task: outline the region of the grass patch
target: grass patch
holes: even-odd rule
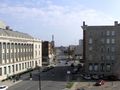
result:
[[[66,86],[66,88],[71,88],[73,86],[74,82],[68,82]]]

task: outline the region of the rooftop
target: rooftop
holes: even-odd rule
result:
[[[0,21],[0,36],[5,36],[16,37],[29,39],[33,39],[33,37],[26,33],[18,32],[19,31],[14,31],[11,29],[10,28],[10,27],[6,25],[3,21]]]

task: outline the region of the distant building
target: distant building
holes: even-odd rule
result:
[[[49,65],[53,63],[54,63],[54,42],[53,41],[51,42],[47,41],[43,41],[42,44],[42,61],[43,65]]]
[[[68,47],[60,46],[61,47],[56,47],[55,49],[56,57],[56,61],[58,61],[58,62],[62,60],[67,60],[68,58],[68,51],[67,53]]]
[[[110,75],[115,75],[120,76],[120,23],[119,25],[117,21],[115,21],[114,25],[104,26],[89,26],[84,23],[86,22],[83,22],[83,27],[82,25],[83,31],[83,45],[84,51],[83,49],[84,53],[83,53],[84,55],[85,63],[84,65],[85,69],[85,73],[88,74],[94,75],[92,74],[101,75],[107,76]]]
[[[83,46],[83,39],[80,39],[79,42],[79,46]]]
[[[25,33],[20,32],[16,31],[14,31],[7,26],[6,27],[2,24],[1,26],[0,24],[0,80],[6,79],[6,78],[23,72],[36,67],[37,66],[41,66],[42,64],[41,65],[42,57],[42,50],[41,52],[42,45],[41,47],[42,43],[41,40],[33,38],[33,37]]]
[[[75,59],[80,61],[81,62],[85,61],[83,59],[83,46],[81,45],[77,45],[75,48],[74,53]]]
[[[71,58],[75,59],[73,60],[78,60],[83,62],[83,40],[81,40],[83,39],[79,40],[79,44],[77,45],[69,45],[68,50],[68,54],[70,51],[71,55]]]

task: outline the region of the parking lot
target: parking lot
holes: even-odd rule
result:
[[[84,82],[80,81],[82,82],[79,81],[76,87],[76,89],[77,90],[77,88],[80,88],[80,90],[84,89],[85,90],[120,90],[120,81],[106,81],[104,85],[99,86],[95,86],[93,85],[97,82],[93,81],[82,81]]]

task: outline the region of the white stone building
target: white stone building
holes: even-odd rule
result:
[[[13,31],[8,27],[4,28],[0,27],[0,80],[6,79],[8,77],[25,71],[31,68],[35,68],[37,65],[40,66],[42,65],[42,45],[41,40],[33,38],[33,37],[25,33],[22,33],[17,31]]]

